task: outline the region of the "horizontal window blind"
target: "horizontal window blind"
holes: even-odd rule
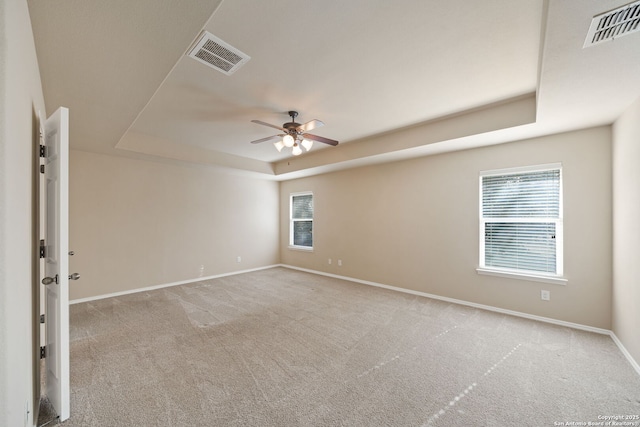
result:
[[[481,226],[485,237],[481,242],[481,266],[485,267],[551,274],[561,274],[559,259],[561,252],[558,236],[562,231],[561,180],[560,168],[536,171],[481,176]]]
[[[556,227],[554,223],[487,223],[485,227],[485,266],[544,272],[549,273],[556,273],[556,242],[555,235]]]
[[[311,248],[313,247],[313,217],[314,213],[313,202],[313,194],[307,192],[306,194],[291,195],[291,214],[290,237],[290,245]]]
[[[302,246],[311,247],[313,246],[312,225],[312,221],[295,221],[293,227],[293,245],[298,246]]]
[[[292,196],[292,217],[295,219],[308,219],[313,218],[313,195],[309,194],[305,194],[307,195]]]
[[[482,211],[484,217],[502,218],[507,217],[558,217],[560,206],[559,200],[560,170],[555,170],[495,176],[485,176],[482,181],[483,193],[482,200],[483,204]]]

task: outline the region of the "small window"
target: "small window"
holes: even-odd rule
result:
[[[290,240],[289,245],[296,248],[313,249],[313,215],[314,211],[313,202],[313,193],[298,193],[291,195],[290,202]]]
[[[511,272],[525,276],[541,276],[560,277],[563,273],[562,251],[563,241],[562,196],[562,176],[560,164],[480,173],[480,269]]]

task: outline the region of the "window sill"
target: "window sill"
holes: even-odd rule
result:
[[[477,268],[476,270],[478,274],[483,275],[489,275],[493,276],[511,278],[515,279],[532,281],[548,283],[562,285],[566,285],[569,280],[559,277],[547,276],[524,273],[512,272],[510,271],[496,270],[484,268]]]
[[[313,252],[313,247],[297,246],[293,245],[290,245],[289,244],[288,249],[292,250],[296,250],[306,252]]]

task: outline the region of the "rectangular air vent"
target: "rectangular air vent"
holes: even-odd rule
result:
[[[593,19],[583,47],[589,47],[603,42],[610,41],[625,35],[635,32],[640,31],[640,0],[635,2],[625,5],[611,11],[595,16]]]
[[[227,75],[231,75],[236,71],[250,59],[250,57],[237,49],[206,31],[204,31],[197,43],[189,52],[188,56]]]

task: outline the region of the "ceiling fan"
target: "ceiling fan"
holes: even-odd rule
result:
[[[310,150],[314,141],[320,142],[334,146],[338,145],[338,141],[307,133],[307,132],[325,124],[321,121],[315,119],[303,124],[296,123],[295,120],[299,113],[295,111],[289,111],[288,114],[291,118],[290,122],[285,123],[281,126],[274,125],[258,120],[253,120],[250,122],[270,127],[283,131],[284,133],[275,135],[252,141],[253,144],[269,141],[275,139],[281,139],[273,144],[280,151],[285,147],[292,148],[292,155],[300,155],[302,152],[301,145],[308,151]]]

